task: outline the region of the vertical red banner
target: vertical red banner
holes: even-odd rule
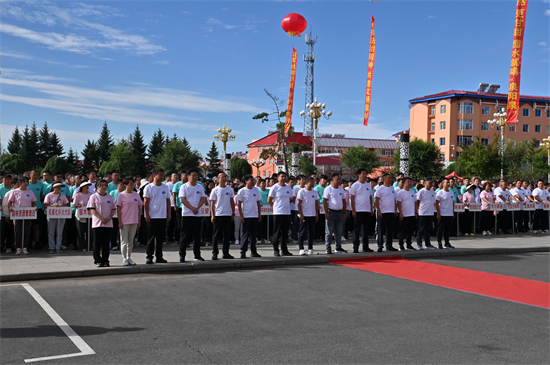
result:
[[[376,49],[375,30],[374,32],[375,21],[373,16],[371,16],[371,31],[369,52],[368,67],[367,80],[365,101],[364,120],[364,125],[367,126],[370,113],[371,95],[371,89],[373,76],[373,72],[375,60]]]
[[[289,130],[291,125],[293,106],[293,102],[295,86],[296,69],[298,54],[293,46],[292,59],[291,74],[289,92],[287,108],[286,113],[286,117],[284,133],[287,134]]]
[[[521,73],[522,55],[524,36],[526,15],[528,3],[528,0],[518,0],[517,5],[514,30],[513,45],[510,74],[507,107],[507,118],[506,123],[511,124],[516,124],[519,115],[520,99],[520,85]]]

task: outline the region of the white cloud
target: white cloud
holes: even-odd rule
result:
[[[208,24],[215,25],[219,25],[226,29],[231,29],[239,27],[240,26],[225,24],[218,19],[213,18],[209,18],[206,22]]]
[[[59,81],[77,81],[74,79],[63,78],[45,75],[40,75],[32,74],[28,71],[19,69],[6,68],[2,68],[2,76],[11,78],[16,79],[25,80],[48,81],[58,80]]]
[[[547,42],[543,41],[541,42],[539,42],[538,45],[541,46],[545,47],[549,44]]]
[[[171,62],[168,60],[164,60],[160,61],[156,61],[152,63],[154,64],[165,65],[167,65]]]
[[[430,19],[435,19],[436,17],[432,15],[428,15],[427,18]]]
[[[544,14],[548,16],[550,16],[550,9],[546,9]]]

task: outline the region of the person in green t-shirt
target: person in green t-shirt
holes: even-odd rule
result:
[[[121,181],[120,173],[115,171],[116,172],[112,172],[111,176],[112,180],[108,185],[107,193],[109,194],[114,191],[118,190],[118,185],[117,183],[120,179]],[[118,229],[114,229],[115,232]]]

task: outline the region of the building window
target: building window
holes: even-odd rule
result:
[[[431,109],[431,115],[435,115],[435,106],[432,106]]]
[[[528,108],[524,108],[523,111],[523,116],[525,117],[529,117],[529,110]]]
[[[440,154],[439,157],[440,162],[445,162],[445,154]]]
[[[445,138],[440,138],[440,146],[445,146]]]
[[[440,108],[440,112],[441,114],[445,114],[446,112],[446,105],[441,105]]]
[[[523,131],[524,133],[528,133],[529,131],[529,125],[527,124],[523,124]]]
[[[541,142],[537,140],[535,143],[535,148],[540,148]]]
[[[490,130],[490,126],[488,122],[482,122],[481,125],[481,130],[484,131],[488,131]]]
[[[258,153],[261,153],[261,147],[258,147]]]
[[[470,146],[472,143],[472,136],[457,136],[457,145],[462,146],[462,145],[466,146]]]
[[[535,133],[541,133],[541,125],[535,125]]]
[[[381,155],[385,157],[393,157],[394,151],[390,149],[381,149],[380,152]]]
[[[483,138],[482,137],[481,142],[484,146],[487,146],[489,143],[489,139],[487,138]]]
[[[381,162],[381,166],[384,167],[389,167],[393,166],[393,162],[392,161],[384,160],[382,161]]]
[[[435,131],[435,122],[432,122],[431,125],[431,131]]]
[[[510,126],[509,124],[509,132],[516,132],[516,126],[515,124],[511,124]]]
[[[262,177],[265,178],[266,176],[266,171],[263,171],[262,173]]]
[[[435,143],[435,139],[433,138],[432,137],[431,141],[434,145]]]
[[[446,123],[445,121],[441,121],[440,124],[440,130],[445,130],[446,128]]]
[[[269,172],[269,178],[273,177],[272,176],[272,172]]]
[[[542,110],[540,109],[536,109],[535,112],[535,117],[542,117]]]
[[[546,112],[547,115],[547,118],[550,118],[550,110],[547,110],[547,114]]]
[[[487,115],[491,114],[490,113],[490,106],[482,106],[482,114]]]
[[[463,153],[461,151],[457,151],[456,155],[458,159],[461,155]]]
[[[473,120],[469,119],[459,119],[458,124],[458,130],[473,130]]]
[[[550,134],[550,125],[549,125],[547,126],[546,127],[546,133]]]
[[[463,102],[459,103],[459,114],[473,114],[473,103],[469,102]]]

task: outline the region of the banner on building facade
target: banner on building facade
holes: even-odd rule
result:
[[[368,67],[367,77],[366,94],[365,99],[364,122],[364,126],[367,126],[370,113],[371,97],[371,89],[373,76],[373,72],[375,60],[376,48],[375,33],[374,31],[375,21],[373,16],[371,16],[371,31],[369,52]]]
[[[295,87],[296,69],[298,54],[293,46],[292,59],[291,74],[289,92],[286,114],[285,128],[284,131],[285,135],[288,134],[291,124],[293,107],[294,91]]]
[[[522,55],[525,25],[526,15],[528,0],[518,0],[517,5],[514,30],[513,45],[510,74],[507,107],[507,118],[506,123],[511,124],[516,124],[519,115],[520,101],[520,85],[521,73]]]

